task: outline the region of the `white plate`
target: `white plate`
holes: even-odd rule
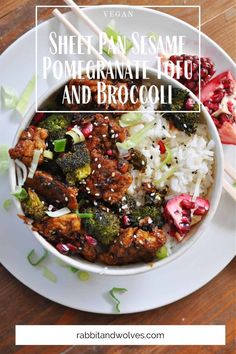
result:
[[[52,283],[42,276],[42,271],[30,265],[26,258],[29,251],[33,248],[42,252],[41,247],[23,223],[16,216],[16,211],[13,206],[9,212],[2,209],[0,217],[1,231],[0,259],[3,265],[18,279],[27,286],[42,295],[54,301],[70,307],[86,311],[101,313],[114,313],[114,305],[107,292],[113,287],[124,287],[128,289],[127,293],[120,295],[122,302],[121,313],[132,313],[159,307],[173,302],[195,291],[213,278],[231,261],[235,254],[235,219],[233,211],[235,206],[232,199],[227,195],[223,193],[219,207],[215,216],[204,235],[180,258],[165,266],[147,273],[134,276],[120,276],[92,275],[89,281],[81,282],[75,274],[57,264],[54,257],[50,256],[46,262],[49,268],[56,274],[58,279],[57,283]],[[35,72],[34,57],[34,30],[31,30],[21,37],[2,54],[0,63],[1,83],[15,89],[20,93]],[[134,18],[125,19],[116,18],[117,28],[122,28],[122,33],[129,35],[142,22],[142,34],[153,32],[165,34],[174,28],[175,33],[187,33],[192,40],[189,44],[189,52],[197,54],[197,34],[192,27],[170,16],[142,8],[136,8]],[[210,39],[202,34],[202,55],[209,56],[216,62],[217,72],[229,69],[235,71],[233,61]],[[11,145],[20,117],[14,112],[8,112],[1,113],[1,124],[0,129],[1,143]],[[43,52],[45,48],[45,36],[52,27],[57,28],[55,20],[45,22],[39,26],[39,50]],[[107,6],[86,9],[91,17],[103,28],[109,21],[105,22],[103,11]],[[0,201],[9,198],[9,188],[8,175],[0,178]],[[225,156],[232,164],[232,155],[235,151],[235,147],[228,146],[225,150]],[[38,97],[50,86],[41,85],[38,91]],[[118,8],[111,5],[111,9]]]

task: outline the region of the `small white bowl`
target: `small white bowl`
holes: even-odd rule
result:
[[[30,226],[28,226],[35,237],[45,249],[69,265],[82,270],[98,274],[115,275],[132,275],[152,270],[166,265],[182,255],[185,252],[196,242],[203,233],[216,211],[220,198],[222,189],[223,171],[223,154],[222,145],[216,128],[209,114],[203,105],[202,106],[201,114],[207,125],[210,137],[215,143],[215,158],[214,183],[210,190],[208,198],[209,198],[211,207],[209,211],[202,221],[193,228],[191,234],[173,248],[173,253],[168,257],[162,260],[152,262],[151,264],[147,263],[138,263],[120,266],[109,266],[99,263],[92,263],[78,257],[64,255],[58,252],[57,249],[44,239],[38,232],[32,231]],[[15,146],[21,133],[29,124],[35,113],[35,105],[33,105],[26,114],[18,129],[13,142],[13,146]],[[49,97],[68,81],[68,79],[59,83],[47,91],[38,101],[38,106],[44,103],[48,97]],[[9,173],[11,190],[15,192],[16,184],[16,178],[15,163],[11,159],[10,164]],[[169,84],[186,90],[185,87],[175,80],[163,74],[162,75],[161,83],[166,85]],[[150,68],[147,72],[149,77],[153,79],[156,77],[156,70]],[[15,203],[20,214],[23,214],[20,202],[15,199]],[[190,96],[199,103],[198,98],[189,91]]]

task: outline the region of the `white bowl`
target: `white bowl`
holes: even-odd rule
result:
[[[222,147],[217,130],[210,116],[204,106],[202,104],[201,114],[207,125],[210,137],[215,143],[215,158],[214,183],[210,190],[208,198],[209,198],[211,206],[209,211],[202,221],[193,228],[190,237],[186,237],[182,242],[174,246],[172,255],[162,260],[152,262],[151,264],[147,263],[138,263],[120,266],[109,266],[99,263],[91,263],[81,258],[77,258],[73,256],[67,256],[60,253],[37,232],[31,230],[34,236],[41,244],[48,251],[69,265],[82,270],[94,273],[110,275],[129,275],[136,274],[152,270],[153,269],[164,266],[179,257],[191,247],[199,238],[203,233],[214,214],[217,208],[221,196],[223,175],[223,152]],[[16,144],[22,131],[28,126],[35,113],[35,104],[27,112],[18,129],[13,142],[13,147]],[[54,86],[43,95],[42,95],[38,101],[38,107],[45,102],[45,100],[65,84],[69,80],[67,79]],[[15,163],[11,159],[10,164],[9,173],[11,190],[15,192],[16,184],[16,178]],[[185,87],[175,80],[162,74],[162,83],[172,85],[186,90]],[[150,68],[147,72],[148,72],[150,78],[156,78],[156,70]],[[15,199],[15,203],[19,212],[23,214],[20,202]],[[196,96],[189,91],[190,96],[196,101],[199,102]]]

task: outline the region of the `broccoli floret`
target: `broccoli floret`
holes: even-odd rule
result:
[[[29,216],[35,220],[41,220],[46,216],[45,212],[47,209],[46,207],[35,192],[29,188],[28,191],[28,199],[24,202],[22,202],[22,206],[24,213],[28,216]]]
[[[68,182],[73,184],[74,183],[78,180],[85,178],[89,175],[91,171],[90,166],[90,158],[89,151],[87,148],[85,143],[81,142],[81,143],[75,145],[74,147],[75,151],[74,152],[70,152],[63,154],[59,157],[58,157],[56,161],[65,175]]]
[[[148,221],[143,223],[146,225],[147,224],[152,227],[154,225],[160,227],[164,226],[164,222],[161,209],[160,207],[152,206],[141,206],[143,207],[136,208],[129,217],[132,226],[142,226],[142,225],[141,221],[145,218],[149,217],[152,220],[146,220]]]
[[[196,132],[197,126],[199,122],[199,117],[200,117],[199,113],[180,113],[176,112],[178,113],[168,113],[164,114],[164,117],[172,122],[177,129],[183,131],[188,135],[190,135]],[[162,110],[175,111],[186,111],[185,104],[189,96],[187,91],[180,89],[174,88],[172,91],[172,104],[163,104],[161,107]],[[192,111],[197,111],[198,109],[198,104],[194,104]]]
[[[147,164],[147,160],[145,156],[142,153],[135,149],[131,149],[129,150],[130,156],[129,161],[130,161],[133,166],[133,167],[135,170],[139,170],[141,172],[145,172],[145,171]]]
[[[88,164],[84,166],[79,168],[72,172],[68,172],[66,175],[66,179],[68,183],[73,185],[77,182],[89,176],[91,172],[91,168],[89,164]]]
[[[48,130],[50,138],[54,140],[64,138],[66,131],[66,130],[69,126],[71,122],[69,118],[69,117],[59,114],[52,114],[45,119],[39,123],[39,126]]]
[[[82,224],[85,229],[90,235],[99,240],[102,244],[107,245],[111,243],[119,233],[120,227],[120,223],[118,217],[113,213],[94,208],[86,208],[83,212],[87,213],[91,213],[95,216],[92,218],[82,219]]]

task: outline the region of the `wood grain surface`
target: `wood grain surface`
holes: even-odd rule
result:
[[[183,354],[196,354],[223,353],[230,354],[236,352],[236,323],[235,319],[236,307],[235,301],[236,295],[236,284],[235,280],[236,260],[234,260],[215,278],[199,290],[187,297],[170,305],[155,310],[129,315],[100,315],[73,310],[52,302],[31,291],[18,281],[0,265],[0,273],[1,284],[0,295],[0,354],[8,354],[12,353],[23,354],[37,354],[41,353],[60,354],[67,353],[74,354],[78,353],[87,354],[93,353],[112,354],[128,354],[134,352],[138,354],[154,353]],[[83,347],[69,346],[60,346],[22,347],[14,345],[14,324],[101,324],[105,325],[142,324],[171,324],[227,324],[227,343],[226,347],[216,346],[191,346],[187,347],[179,346],[146,346],[87,346]],[[158,3],[164,5],[201,5],[202,15],[202,31],[216,41],[235,61],[236,57],[235,35],[236,27],[236,3],[232,0],[203,0],[193,1],[163,0]],[[34,5],[57,5],[64,4],[62,0],[0,0],[0,54],[19,37],[34,26]],[[163,10],[197,26],[196,15],[188,9]],[[87,0],[79,2],[82,5],[112,4],[112,1],[98,1]],[[157,1],[137,1],[127,2],[136,5],[157,5]],[[44,9],[39,17],[43,20],[51,17],[51,9]],[[113,3],[125,3],[120,0]]]

